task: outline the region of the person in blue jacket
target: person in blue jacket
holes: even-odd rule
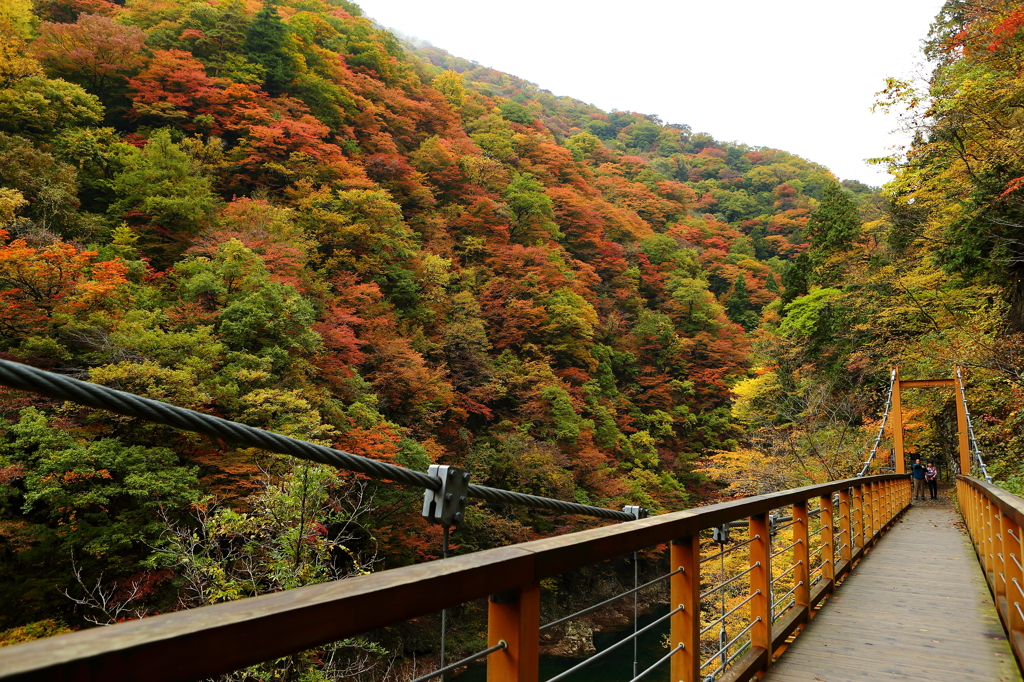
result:
[[[924,501],[925,497],[925,481],[926,469],[921,463],[921,459],[916,459],[912,469],[913,489],[913,495],[915,500],[919,499]]]

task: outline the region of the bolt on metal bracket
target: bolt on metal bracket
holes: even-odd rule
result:
[[[726,523],[712,529],[713,535],[713,541],[718,544],[724,545],[730,542],[730,525]]]
[[[622,508],[623,513],[633,516],[634,520],[637,520],[647,518],[649,514],[647,508],[631,505],[627,505]]]
[[[442,484],[440,490],[436,491],[428,489],[424,490],[424,500],[422,516],[432,523],[436,523],[446,527],[457,526],[463,521],[466,503],[468,498],[469,472],[458,468],[446,465],[429,465],[428,475],[439,478]]]

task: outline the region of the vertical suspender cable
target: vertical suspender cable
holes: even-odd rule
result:
[[[442,609],[441,636],[440,664],[439,668],[445,668],[446,641],[446,623],[447,609]],[[442,545],[442,558],[447,560],[449,547],[449,534],[450,530],[449,526],[443,526]],[[447,678],[447,675],[442,675],[442,682]]]
[[[973,451],[973,459],[978,465],[981,473],[987,482],[991,484],[993,482],[993,478],[988,472],[975,436],[971,416],[966,397],[961,369],[958,365],[956,369],[957,377],[957,386],[963,406],[966,418],[970,443]],[[960,473],[968,476],[971,472],[962,472]]]
[[[638,664],[638,639],[637,635],[638,629],[638,591],[634,591],[633,595],[634,607],[634,627],[633,650],[633,678],[637,678]],[[634,573],[634,590],[638,589],[638,552],[634,551],[633,555]]]
[[[725,589],[720,589],[721,617],[721,625],[719,639],[719,649],[723,649],[728,641],[726,621],[726,616]],[[723,549],[720,553],[721,569],[721,575],[720,582],[725,580],[724,544],[722,544]],[[727,664],[727,651],[723,651],[721,658],[723,669]]]
[[[894,368],[891,372],[890,384],[887,399],[881,424],[868,458],[860,472],[856,475],[859,477],[865,476],[875,455],[883,437],[885,428],[892,403],[892,396],[897,374]]]

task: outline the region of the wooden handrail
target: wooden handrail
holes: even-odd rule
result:
[[[1024,499],[977,478],[961,475],[957,479],[957,493],[960,509],[998,612],[1019,665],[1024,666],[1024,577],[1020,568],[1024,560],[1024,545],[1022,535],[1024,524]]]
[[[744,518],[758,518],[780,507],[794,506],[794,517],[812,497],[831,503],[833,493],[854,489],[850,514],[863,513],[858,502],[887,490],[895,497],[888,510],[872,502],[873,525],[859,547],[852,547],[849,561],[845,552],[806,601],[774,624],[759,627],[756,642],[769,643],[773,653],[809,617],[812,610],[909,503],[910,489],[906,476],[892,474],[842,480],[652,517],[408,567],[66,634],[0,649],[0,681],[35,681],[144,679],[150,682],[202,679],[332,642],[479,598],[505,593],[505,599],[491,600],[491,628],[515,630],[516,652],[505,650],[492,655],[488,678],[526,681],[536,677],[536,585],[543,579],[650,547],[675,542],[680,550],[671,552],[672,569],[686,569],[671,578],[672,594],[691,602],[699,591],[700,557],[695,542],[700,531]],[[684,682],[696,682],[693,658],[699,654],[699,619],[694,621],[696,605],[690,604],[690,616],[672,618],[673,641],[684,645],[686,665],[672,665]],[[723,678],[745,679],[772,660],[767,649],[757,647],[736,661]],[[519,599],[519,608],[508,608],[509,601]],[[507,639],[494,631],[488,639]],[[508,656],[516,656],[515,665],[509,665]],[[528,627],[516,618],[529,618]]]

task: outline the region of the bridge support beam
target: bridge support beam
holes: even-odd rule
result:
[[[960,458],[960,475],[970,476],[972,471],[968,432],[966,406],[963,399],[963,385],[960,378],[959,366],[954,367],[954,390],[955,394],[954,401],[956,405],[958,438],[958,446]]]
[[[903,422],[899,368],[894,368],[895,374],[895,379],[892,390],[892,429],[894,449],[894,457],[895,473],[900,474],[906,473],[906,467],[904,451],[904,439]]]
[[[540,585],[536,581],[518,589],[492,596],[489,601],[488,620],[488,646],[495,646],[503,639],[508,647],[488,657],[487,672],[487,682],[538,682],[540,607]]]

